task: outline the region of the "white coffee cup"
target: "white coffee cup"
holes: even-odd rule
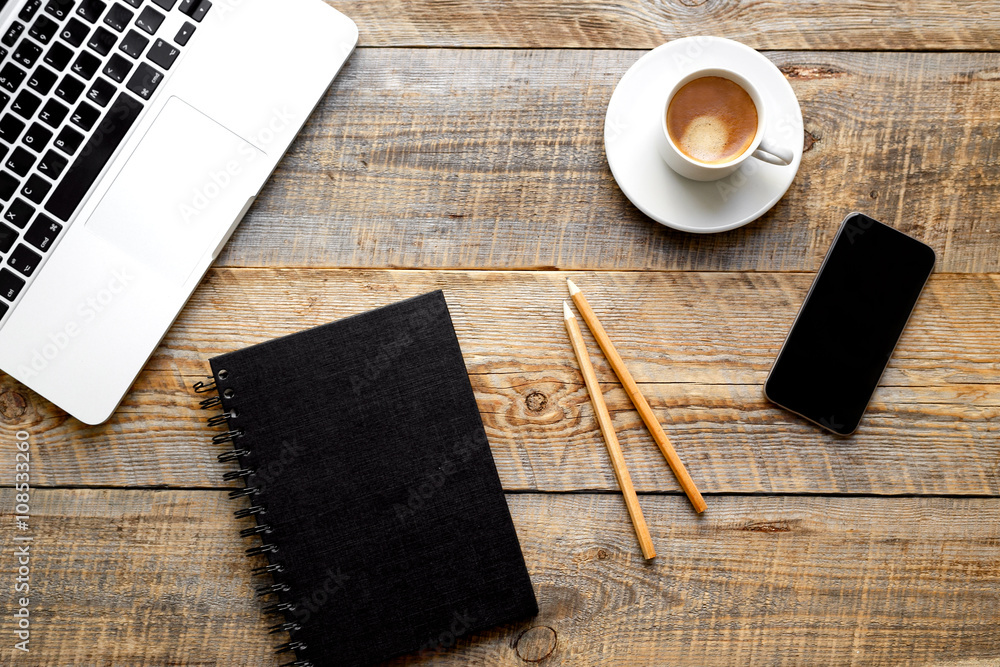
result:
[[[780,147],[764,136],[767,125],[768,110],[757,88],[743,76],[731,70],[723,68],[707,68],[692,72],[681,79],[668,91],[663,106],[658,106],[660,130],[657,134],[657,149],[664,161],[677,173],[690,179],[700,181],[711,181],[723,178],[737,171],[744,161],[752,157],[774,165],[785,166],[793,163],[794,155],[792,149]],[[673,98],[684,85],[696,79],[713,76],[727,79],[735,83],[748,93],[757,109],[757,132],[749,147],[741,154],[729,161],[717,164],[698,161],[684,154],[672,139],[667,127],[667,111]]]

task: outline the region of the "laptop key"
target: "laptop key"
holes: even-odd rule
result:
[[[0,319],[2,319],[8,311],[9,307],[6,303],[0,302]]]
[[[12,63],[6,63],[0,70],[0,86],[12,92],[16,91],[27,75],[27,73]]]
[[[38,117],[48,125],[53,128],[58,128],[69,113],[69,108],[55,100],[50,99],[44,106]]]
[[[87,94],[88,99],[102,107],[106,107],[111,101],[116,91],[116,87],[110,82],[103,78],[98,78]]]
[[[7,201],[14,195],[19,185],[19,180],[7,172],[0,172],[0,199]]]
[[[76,14],[93,24],[100,18],[107,6],[107,4],[101,0],[83,0],[76,10]]]
[[[38,172],[53,180],[58,178],[68,164],[68,160],[54,150],[50,149],[38,164]]]
[[[132,63],[120,54],[114,53],[111,57],[103,69],[103,73],[110,78],[119,83],[123,82],[125,78],[132,69]]]
[[[178,32],[174,39],[175,42],[181,46],[185,46],[188,42],[196,30],[196,26],[190,22],[186,22]]]
[[[32,26],[29,31],[30,35],[39,42],[46,45],[50,43],[51,39],[58,30],[58,24],[46,16],[42,15],[38,19]]]
[[[15,99],[12,105],[11,110],[26,119],[31,119],[41,104],[41,99],[27,90],[22,90]]]
[[[178,10],[189,16],[198,22],[202,21],[204,17],[211,8],[213,4],[208,0],[182,0]]]
[[[18,119],[14,116],[8,113],[0,120],[0,139],[12,144],[16,141],[26,126],[24,122]]]
[[[77,79],[69,75],[65,75],[56,88],[55,94],[59,97],[71,104],[76,102],[85,89],[85,85]]]
[[[53,136],[53,131],[46,128],[39,123],[35,122],[29,128],[27,132],[21,140],[30,149],[39,153],[44,149]]]
[[[16,230],[12,229],[6,225],[0,224],[0,253],[8,253],[18,238],[19,234]]]
[[[107,55],[114,46],[117,41],[117,36],[111,32],[102,27],[98,27],[90,38],[87,43],[89,47],[101,55]]]
[[[63,43],[57,41],[52,46],[47,53],[44,59],[45,63],[59,71],[64,70],[71,60],[73,55],[73,51]]]
[[[84,139],[83,135],[67,126],[59,134],[55,142],[55,146],[69,155],[73,155],[81,145]],[[100,141],[100,132],[95,134],[95,138]]]
[[[151,66],[146,63],[140,63],[136,71],[127,84],[127,88],[144,99],[149,100],[163,78],[163,74]]]
[[[128,4],[132,6],[137,8],[141,6],[143,0],[125,0]]]
[[[28,22],[36,15],[42,3],[42,0],[28,0],[22,8],[18,16],[21,21]]]
[[[155,33],[159,28],[164,20],[165,16],[151,7],[146,7],[140,14],[135,23],[136,25],[151,35]]]
[[[149,43],[149,39],[135,30],[130,30],[120,44],[119,49],[133,58],[139,58],[146,47]]]
[[[18,145],[4,164],[5,167],[20,176],[26,176],[34,165],[35,157],[31,152]],[[21,227],[25,226],[22,223]]]
[[[25,234],[24,239],[27,243],[44,252],[48,251],[63,228],[62,225],[43,214],[39,214],[37,218]]]
[[[58,75],[40,64],[28,80],[28,86],[38,92],[42,95],[46,95],[52,88],[58,80]]]
[[[110,26],[118,32],[123,32],[131,21],[135,13],[124,5],[116,3],[110,9],[104,19],[104,23]]]
[[[25,25],[17,21],[14,21],[9,28],[0,41],[6,46],[11,47],[14,45],[25,29]]]
[[[100,111],[94,107],[82,101],[73,114],[71,121],[79,127],[86,131],[91,129],[100,117]]]
[[[65,41],[75,47],[80,46],[86,38],[90,31],[90,26],[73,17],[64,27],[59,36]]]
[[[35,214],[35,208],[23,200],[18,197],[10,206],[10,207],[3,217],[6,223],[13,225],[19,229],[23,229]]]
[[[179,49],[162,39],[158,39],[150,49],[147,56],[150,60],[161,67],[169,70],[180,53]]]
[[[10,96],[0,90],[0,112],[6,107],[10,100]]]
[[[65,18],[69,13],[71,11],[74,0],[50,0],[46,6],[45,11],[59,19]]]
[[[89,52],[83,50],[79,55],[70,70],[75,74],[86,80],[92,79],[100,68],[101,60]]]
[[[41,260],[41,256],[22,243],[15,250],[8,259],[7,264],[19,272],[26,277],[31,276]]]
[[[20,293],[25,284],[24,280],[8,269],[2,269],[0,272],[0,296],[8,301],[14,301]]]
[[[141,113],[143,105],[123,91],[116,99],[106,114],[106,122],[102,124],[102,131],[92,136],[76,160],[70,167],[55,189],[45,207],[48,212],[64,222],[69,220],[84,197]]]
[[[153,0],[154,4],[169,12],[173,8],[177,0]]]
[[[52,184],[36,174],[32,174],[20,190],[21,194],[36,204],[41,204],[45,197],[52,188]]]
[[[24,39],[18,46],[13,55],[12,59],[27,68],[32,67],[42,53],[42,48],[28,39]]]

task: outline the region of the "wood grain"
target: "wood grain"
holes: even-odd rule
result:
[[[703,517],[693,517],[683,497],[644,497],[660,556],[648,564],[641,559],[620,496],[526,494],[507,496],[540,607],[538,617],[459,640],[455,648],[394,661],[391,665],[523,665],[542,659],[542,665],[659,665],[667,655],[671,665],[774,665],[967,664],[994,659],[1000,651],[1000,499],[717,497]],[[11,641],[0,644],[0,662],[27,665],[205,665],[276,666],[242,551],[249,542],[239,540],[230,502],[221,491],[131,490],[36,490],[33,499],[32,654],[11,659]],[[12,530],[0,531],[1,569],[9,577]],[[0,521],[10,526],[13,491],[0,489]],[[3,614],[2,631],[11,637],[11,616]]]
[[[1000,494],[1000,290],[1000,275],[938,274],[931,279],[858,432],[851,439],[829,435],[764,401],[760,388],[812,279],[809,274],[472,272],[217,269],[209,274],[109,424],[86,428],[6,377],[0,384],[0,443],[11,442],[16,429],[27,428],[36,442],[35,482],[49,486],[145,486],[218,487],[225,468],[214,461],[225,446],[213,446],[189,386],[207,372],[207,358],[439,288],[445,290],[504,486],[509,490],[554,491],[617,489],[561,318],[568,276],[583,289],[702,492],[996,495]],[[584,331],[637,490],[674,493],[679,486],[590,334]],[[0,483],[11,484],[12,468],[0,466]]]
[[[766,53],[785,72],[802,104],[808,150],[791,190],[767,216],[737,231],[705,236],[671,231],[644,216],[628,202],[612,178],[602,147],[606,105],[620,77],[643,54],[633,51],[521,51],[360,49],[354,56],[221,256],[222,265],[414,268],[523,268],[764,271],[815,271],[845,214],[858,209],[929,242],[939,254],[938,270],[948,272],[1000,272],[1000,161],[994,144],[1000,120],[1000,54],[950,53]]]
[[[835,2],[827,0],[685,0],[590,2],[567,0],[527,0],[496,2],[484,0],[404,0],[369,2],[362,0],[328,0],[330,4],[352,17],[359,25],[363,46],[445,46],[529,48],[651,48],[676,37],[704,34],[720,35],[743,41],[756,48],[778,49],[913,50],[994,50],[1000,41],[1000,4],[995,0],[964,2],[901,0],[877,3],[854,0]]]

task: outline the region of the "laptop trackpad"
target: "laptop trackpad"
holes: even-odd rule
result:
[[[265,154],[177,97],[168,101],[86,223],[88,229],[178,283],[183,285],[205,255],[216,249],[253,194],[241,185],[241,175],[252,172],[248,164]]]

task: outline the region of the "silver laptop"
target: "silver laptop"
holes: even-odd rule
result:
[[[109,418],[356,45],[358,33],[353,21],[318,0],[0,0],[0,277],[0,368],[85,423],[98,424]]]

